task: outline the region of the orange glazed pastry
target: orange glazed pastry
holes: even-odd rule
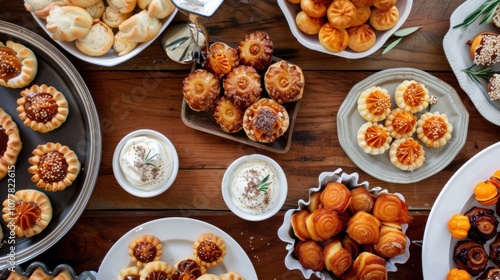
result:
[[[325,262],[325,266],[326,270],[331,271],[334,275],[338,277],[350,268],[353,262],[351,254],[347,249],[343,248],[340,240],[336,239],[326,245],[323,252],[323,257]]]
[[[7,174],[10,167],[14,166],[17,160],[19,154],[22,148],[22,142],[19,134],[19,130],[16,124],[12,119],[10,115],[5,112],[1,107],[0,110],[0,179],[4,178]]]
[[[347,208],[351,200],[351,193],[349,189],[343,184],[338,182],[329,182],[325,187],[321,193],[320,197],[320,201],[323,206],[328,209],[333,210],[339,213],[344,212]]]
[[[230,100],[237,106],[244,108],[248,107],[257,101],[260,97],[262,91],[261,82],[261,78],[254,67],[243,65],[238,66],[232,69],[232,70],[223,81],[224,95]]]
[[[298,29],[307,34],[313,35],[318,34],[321,27],[325,22],[327,20],[323,17],[312,17],[308,15],[303,11],[299,11],[295,18],[295,19]]]
[[[193,245],[195,260],[199,262],[201,266],[204,266],[208,268],[214,266],[218,264],[222,261],[226,254],[226,244],[224,240],[220,237],[215,234],[211,233],[205,233],[200,235]]]
[[[140,279],[148,280],[151,279],[170,279],[170,278],[172,274],[172,267],[167,263],[163,261],[154,261],[146,264],[140,273]]]
[[[360,95],[357,102],[357,107],[358,111],[363,118],[367,121],[376,122],[383,120],[390,114],[391,110],[391,101],[390,96],[387,90],[381,87],[373,86],[363,91]]]
[[[297,101],[302,98],[304,90],[305,82],[303,73],[300,67],[290,64],[282,60],[269,66],[264,76],[264,86],[270,97],[277,101],[280,104]]]
[[[306,241],[299,241],[295,248],[294,253],[297,258],[299,262],[303,267],[311,269],[315,271],[321,271],[325,268],[325,263],[323,257],[323,249],[317,242],[310,240]]]
[[[358,7],[357,10],[357,15],[353,22],[351,27],[358,26],[364,23],[366,23],[370,16],[371,12],[371,11],[370,7]]]
[[[239,65],[239,61],[238,50],[235,48],[233,48],[222,42],[214,42],[208,47],[205,67],[217,77],[221,79],[227,75],[231,70]]]
[[[334,0],[328,7],[326,14],[329,23],[334,27],[338,29],[346,29],[352,25],[357,17],[357,9],[355,5],[349,0]]]
[[[364,211],[368,213],[372,211],[374,204],[374,197],[365,187],[361,186],[355,188],[351,190],[351,200],[349,206],[348,205],[348,210],[353,214],[359,211]]]
[[[215,75],[207,70],[203,69],[198,69],[188,74],[188,75],[183,81],[182,92],[185,100],[188,105],[192,110],[197,111],[209,111],[213,109],[216,100],[220,94],[220,86],[219,81]]]
[[[291,217],[291,225],[294,233],[296,237],[300,240],[307,240],[311,238],[311,237],[307,228],[307,226],[306,222],[307,218],[310,214],[307,210],[301,210],[301,211],[293,213]]]
[[[417,128],[417,117],[410,112],[404,110],[400,108],[397,108],[392,110],[390,114],[387,117],[385,121],[385,126],[390,134],[390,136],[396,139],[407,138],[411,137]]]
[[[420,116],[420,117],[417,123],[417,135],[420,140],[428,147],[432,147],[436,148],[442,146],[444,146],[451,137],[451,133],[453,130],[452,124],[448,122],[447,114],[441,114],[438,112],[432,113],[428,112]]]
[[[408,206],[400,197],[395,194],[391,193],[382,193],[377,196],[372,213],[372,214],[381,221],[386,222],[393,222],[403,224],[411,222],[412,218],[408,210]]]
[[[359,211],[352,216],[347,225],[347,234],[353,239],[360,244],[375,244],[378,242],[380,234],[380,229],[381,222],[376,217],[369,213],[363,211]]]
[[[394,27],[398,23],[399,17],[398,7],[394,6],[387,10],[383,10],[376,8],[372,9],[369,21],[371,25],[375,30],[382,31],[388,30]]]
[[[377,8],[383,10],[387,10],[393,7],[397,2],[397,0],[377,0],[372,4]]]
[[[422,147],[417,141],[412,138],[405,139],[403,138],[394,141],[391,145],[389,152],[391,163],[395,166],[403,170],[410,171],[416,170],[422,166],[425,161],[425,152]]]
[[[455,267],[451,268],[447,275],[446,280],[471,280],[472,278],[470,274],[465,270],[459,269]]]
[[[301,0],[300,3],[301,10],[309,16],[312,17],[316,18],[320,18],[326,16],[328,5],[315,0]]]
[[[386,280],[388,276],[387,277],[386,261],[381,257],[369,252],[362,252],[355,260],[353,264],[353,268],[356,272],[357,279],[375,279]]]
[[[320,208],[311,213],[306,219],[306,225],[309,233],[312,240],[317,241],[323,241],[329,238],[334,236],[343,230],[344,225],[337,212],[324,208]]]
[[[413,113],[419,112],[423,110],[428,107],[430,98],[427,87],[423,84],[419,82],[412,80],[405,80],[397,86],[395,93],[395,101],[398,107],[406,111]]]
[[[12,88],[20,88],[26,86],[33,81],[37,73],[38,67],[37,59],[33,51],[22,44],[13,42],[9,40],[4,44],[0,41],[0,86]]]
[[[260,31],[255,31],[246,35],[243,40],[239,42],[238,47],[240,62],[245,65],[254,67],[257,71],[263,71],[271,64],[273,52],[273,43],[269,36],[266,32]]]
[[[319,208],[323,208],[323,206],[320,201],[321,191],[317,191],[319,192],[315,192],[310,195],[309,205],[307,206],[307,210],[311,213],[315,210]]]
[[[341,240],[342,246],[344,248],[349,251],[350,255],[351,253],[351,258],[354,259],[358,256],[361,251],[361,247],[359,243],[358,243],[348,235],[344,235]]]
[[[233,102],[226,97],[222,96],[216,100],[213,115],[216,121],[220,126],[222,130],[228,133],[235,133],[239,131],[243,128],[243,122],[244,110],[240,107],[236,106]]]
[[[406,235],[402,232],[402,228],[399,224],[387,223],[382,225],[380,229],[380,237],[378,242],[373,246],[378,255],[385,258],[391,258],[400,255],[404,253],[406,249],[407,240]]]
[[[358,52],[362,52],[372,48],[376,41],[376,35],[373,29],[367,24],[361,22],[361,24],[354,26],[348,28],[347,31],[349,36],[349,40],[348,47],[353,50]]]
[[[359,129],[357,135],[358,144],[366,153],[374,155],[382,154],[389,149],[392,138],[389,134],[387,128],[380,124],[369,122],[365,122]]]
[[[251,140],[260,142],[269,143],[274,142],[277,138],[282,136],[286,131],[288,129],[290,120],[287,111],[283,106],[272,99],[268,98],[262,98],[246,109],[243,121],[243,128],[246,134]]]
[[[53,211],[51,203],[48,197],[41,191],[29,189],[17,191],[14,195],[10,194],[7,199],[3,201],[3,218],[5,222],[9,223],[9,226],[14,225],[10,229],[14,231],[18,237],[31,237],[43,231],[48,225],[52,219]]]
[[[69,112],[68,102],[62,93],[53,87],[42,84],[41,86],[34,85],[30,88],[24,90],[20,93],[22,97],[17,100],[18,105],[17,110],[20,119],[23,120],[25,125],[36,131],[43,133],[51,131],[61,126],[65,122]]]
[[[345,50],[348,45],[349,41],[349,36],[346,29],[339,29],[334,27],[334,26],[327,22],[327,23],[323,24],[319,31],[318,36],[319,41],[322,46],[327,50],[331,52],[337,53]]]
[[[128,253],[131,258],[132,263],[141,269],[148,263],[155,261],[159,261],[162,255],[163,248],[161,243],[159,239],[152,235],[143,235],[138,237],[129,243],[129,248]]]

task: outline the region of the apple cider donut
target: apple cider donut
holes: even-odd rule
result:
[[[243,40],[239,42],[238,49],[240,61],[242,64],[254,67],[257,71],[263,71],[271,64],[273,52],[273,42],[267,33],[262,31],[255,31],[246,35]]]
[[[236,105],[243,108],[247,108],[259,99],[262,92],[261,81],[261,76],[257,72],[257,71],[253,66],[240,65],[232,69],[232,70],[223,81],[224,95]]]
[[[189,74],[184,80],[183,83],[182,92],[185,99],[190,108],[195,111],[209,111],[213,109],[215,104],[215,100],[219,97],[220,93],[220,86],[219,81],[214,74],[204,69],[197,69]]]
[[[264,76],[264,82],[265,88],[269,95],[280,104],[297,101],[302,98],[305,84],[303,72],[300,67],[286,62],[282,60],[271,65],[267,70]]]
[[[22,44],[13,42],[9,40],[4,44],[0,41],[0,86],[12,88],[20,88],[26,86],[33,81],[37,73],[38,65],[37,59],[33,51]]]
[[[0,179],[6,176],[10,167],[14,165],[21,150],[22,146],[22,142],[19,134],[19,130],[16,124],[12,119],[10,115],[5,112],[1,107],[0,110]]]
[[[289,126],[289,116],[286,110],[282,105],[270,98],[262,98],[246,109],[243,121],[243,128],[246,134],[251,140],[259,142],[268,143],[274,142],[277,138],[282,136],[285,133]]]

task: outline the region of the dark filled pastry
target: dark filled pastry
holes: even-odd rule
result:
[[[246,109],[243,121],[243,128],[246,134],[251,140],[259,142],[268,143],[274,142],[278,138],[282,136],[287,130],[290,123],[290,118],[286,110],[282,105],[270,98],[262,98]]]
[[[206,268],[200,265],[196,260],[189,258],[180,261],[174,266],[173,273],[171,279],[173,280],[196,279],[206,272]]]
[[[453,258],[457,266],[457,268],[465,270],[471,275],[475,276],[479,275],[483,271],[484,271],[488,263],[488,254],[484,248],[482,243],[476,241],[468,240],[461,240],[463,241],[458,241],[454,249]]]
[[[494,240],[490,245],[490,247],[489,256],[492,261],[493,262],[498,266],[500,266],[500,234],[497,234]]]
[[[199,262],[203,266],[207,267],[211,267],[221,263],[226,254],[226,244],[224,240],[216,234],[210,233],[204,233],[199,236],[195,243],[193,245],[195,260]]]
[[[319,208],[310,214],[306,219],[306,226],[310,235],[311,239],[317,241],[323,241],[338,234],[344,228],[344,224],[337,213],[335,211],[324,208]]]
[[[499,268],[489,267],[476,279],[479,280],[496,280],[500,279],[500,270]]]
[[[478,207],[474,207],[465,213],[465,214],[469,219],[471,226],[468,233],[468,237],[476,241],[483,243],[495,237],[497,233],[497,227],[499,222],[495,215],[494,211],[490,209]]]
[[[22,142],[20,138],[19,130],[16,124],[12,119],[10,115],[5,112],[1,107],[0,110],[0,180],[8,174],[9,168],[15,164],[22,147]]]
[[[162,255],[163,247],[160,241],[156,236],[150,235],[142,235],[133,240],[129,245],[129,255],[132,261],[138,268],[142,268],[148,263],[155,261],[159,261]]]

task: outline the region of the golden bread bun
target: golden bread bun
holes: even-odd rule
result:
[[[396,25],[399,19],[399,12],[397,7],[395,6],[394,6],[387,10],[383,10],[376,8],[372,10],[369,21],[373,28],[380,31],[384,31],[390,29]]]
[[[371,13],[371,8],[369,7],[360,7],[355,11],[357,11],[357,15],[353,22],[351,26],[357,26],[362,24],[368,21],[370,17]]]
[[[56,6],[58,5],[52,7],[46,19],[46,29],[50,32],[50,36],[53,40],[60,41],[72,41],[84,38],[89,31],[93,23],[93,19],[85,9],[75,6]]]
[[[357,8],[366,7],[371,7],[377,1],[375,0],[351,0],[351,1]]]
[[[326,21],[324,17],[312,17],[308,15],[304,11],[300,11],[297,15],[295,19],[298,29],[307,34],[312,34],[310,35],[318,34],[321,27],[325,22]]]
[[[134,42],[130,42],[128,41],[123,38],[123,34],[121,32],[117,32],[114,39],[113,48],[118,54],[118,56],[122,56],[129,53],[131,51],[136,48],[139,43]]]
[[[116,7],[112,6],[107,6],[102,16],[102,21],[112,28],[118,28],[120,24],[132,16],[132,13],[120,13],[118,9]]]
[[[323,17],[326,15],[328,6],[326,5],[313,0],[302,0],[300,3],[301,10],[305,12],[309,16],[318,18],[319,17]]]
[[[149,17],[148,12],[144,10],[140,12],[135,14],[126,20],[121,23],[118,28],[123,34],[123,38],[131,42],[137,42],[139,43],[148,41],[154,38],[159,32],[161,28],[162,24],[158,18],[153,18]]]
[[[332,26],[338,29],[345,29],[351,26],[357,17],[357,9],[355,5],[349,0],[334,0],[328,7],[326,15],[327,15],[328,21]]]
[[[391,8],[396,5],[397,0],[377,0],[372,4],[377,8],[383,10],[387,10]]]
[[[112,6],[113,6],[118,9],[120,13],[128,13],[133,12],[137,4],[137,0],[107,0],[109,5]],[[87,0],[82,0],[85,1]]]
[[[300,67],[296,65],[290,64],[283,60],[270,65],[264,76],[264,82],[265,88],[269,95],[280,104],[297,101],[302,98],[304,90],[305,82],[303,73]]]
[[[347,29],[349,37],[349,42],[348,47],[355,51],[361,52],[370,49],[375,44],[376,40],[376,35],[373,29],[367,24],[362,24],[357,26],[353,26]]]
[[[329,51],[336,53],[345,50],[349,42],[349,37],[347,31],[344,29],[338,29],[334,27],[329,23],[325,23],[320,29],[318,35],[319,41],[322,46]]]
[[[103,1],[104,0],[99,0],[96,4],[89,7],[86,7],[85,10],[95,19],[100,19],[104,13],[106,7]]]
[[[109,51],[113,45],[114,41],[114,34],[111,28],[101,21],[97,21],[97,22],[93,24],[86,36],[82,39],[78,39],[75,43],[76,46],[81,52],[90,56],[99,56],[103,55]]]
[[[150,17],[156,17],[160,19],[162,19],[168,17],[175,9],[175,7],[171,1],[172,0],[138,0],[138,4],[140,8],[144,10],[148,10],[148,13]]]

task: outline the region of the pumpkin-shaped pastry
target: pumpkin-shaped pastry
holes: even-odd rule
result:
[[[325,22],[325,17],[312,17],[308,15],[303,11],[300,11],[297,15],[295,19],[298,29],[307,34],[313,35],[318,34],[321,27]]]
[[[367,24],[362,24],[357,26],[353,26],[347,29],[349,37],[349,42],[348,47],[355,51],[362,52],[372,48],[376,41],[376,35],[373,29]]]
[[[392,137],[389,134],[387,128],[380,124],[370,122],[366,122],[359,128],[357,136],[359,146],[363,149],[366,153],[374,155],[381,154],[390,148],[390,142],[392,141]]]
[[[376,8],[372,10],[369,21],[372,26],[375,30],[382,31],[388,30],[394,27],[397,23],[399,19],[399,12],[398,7],[394,6],[387,10],[383,10]]]
[[[371,13],[371,8],[369,7],[359,7],[361,8],[357,8],[356,13],[357,11],[357,15],[352,23],[351,27],[352,26],[357,26],[362,24],[368,21],[370,17]]]
[[[318,18],[320,17],[324,17],[326,14],[328,6],[317,1],[313,0],[302,0],[300,3],[301,10],[305,12],[309,16]]]
[[[264,86],[269,95],[280,104],[297,101],[301,99],[304,91],[305,82],[302,70],[298,65],[290,64],[283,60],[282,60],[269,66],[264,76]]]
[[[233,48],[222,42],[214,42],[208,47],[205,67],[211,72],[215,74],[220,80],[232,71],[231,70],[239,65],[239,61],[238,50],[235,48]]]
[[[243,121],[243,128],[247,136],[252,140],[259,142],[269,143],[274,142],[277,138],[282,136],[286,131],[288,129],[290,120],[287,111],[281,104],[270,98],[262,98],[246,109]]]
[[[376,0],[351,0],[351,1],[357,8],[370,7],[374,4]]]
[[[448,118],[446,114],[441,114],[438,112],[432,113],[428,112],[420,116],[420,117],[417,123],[417,135],[420,140],[428,147],[432,147],[436,148],[442,146],[444,146],[451,137],[451,133],[453,130],[452,124],[448,122]]]
[[[26,86],[33,81],[37,73],[38,67],[38,62],[36,57],[32,50],[22,44],[14,42],[9,40],[4,44],[0,42],[0,61],[2,62],[0,65],[0,86],[3,86],[13,88],[20,88]]]
[[[449,219],[448,224],[448,229],[450,233],[454,238],[458,239],[462,239],[467,237],[469,229],[470,229],[470,222],[468,216],[466,216],[460,213],[456,213]]]
[[[417,126],[416,127],[417,121],[417,117],[410,112],[404,110],[400,108],[394,108],[391,112],[387,117],[385,121],[385,126],[390,134],[394,139],[398,139],[411,137],[416,130]]]
[[[357,9],[355,5],[349,0],[335,0],[329,5],[326,13],[329,23],[334,27],[340,29],[345,29],[351,26],[355,20],[357,16]]]
[[[273,42],[267,33],[262,31],[255,31],[247,34],[238,44],[238,48],[240,63],[248,66],[252,66],[259,71],[263,71],[270,65],[272,61],[273,49]]]
[[[357,107],[358,111],[363,118],[367,121],[376,122],[383,120],[390,114],[391,110],[391,103],[390,96],[387,90],[383,88],[377,86],[373,86],[363,91],[360,95],[357,102]]]
[[[425,161],[425,152],[423,148],[415,139],[411,138],[403,138],[394,141],[391,145],[389,153],[391,163],[402,170],[409,171],[413,171],[421,167]]]
[[[397,1],[398,0],[377,0],[372,4],[377,8],[383,10],[387,10],[391,8],[396,5]]]
[[[395,99],[396,105],[400,108],[413,113],[419,112],[423,110],[428,107],[430,98],[428,90],[425,84],[412,80],[405,80],[397,86],[395,93]]]
[[[343,51],[347,46],[349,42],[349,37],[347,31],[344,29],[338,29],[334,27],[329,23],[327,21],[320,29],[318,36],[319,41],[322,46],[327,50],[336,53]]]

